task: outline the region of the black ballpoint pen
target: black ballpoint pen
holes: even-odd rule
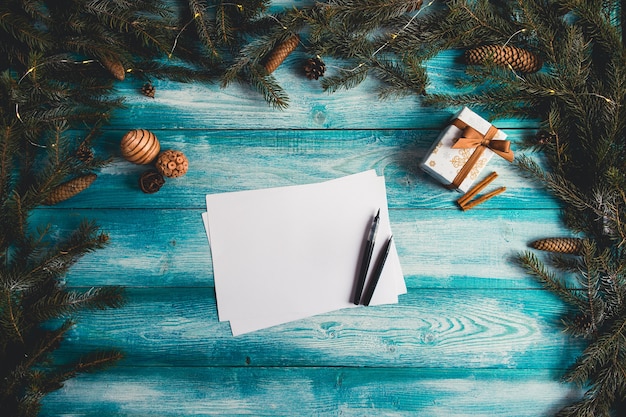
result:
[[[363,296],[363,300],[362,304],[368,307],[370,303],[378,282],[381,275],[387,258],[390,251],[391,244],[392,240],[392,235],[387,241],[386,245],[381,254],[378,258],[374,271],[366,289]]]
[[[357,278],[353,300],[354,305],[359,305],[369,266],[375,242],[377,230],[380,218],[380,209],[379,209],[372,223],[367,241],[366,242],[361,261],[360,269]]]

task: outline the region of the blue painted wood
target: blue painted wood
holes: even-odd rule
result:
[[[457,192],[449,191],[420,169],[419,164],[442,130],[215,130],[153,131],[164,149],[177,149],[188,155],[190,170],[184,177],[169,180],[159,193],[147,196],[140,191],[137,179],[148,167],[131,163],[121,158],[119,148],[120,139],[128,130],[106,131],[102,146],[102,153],[115,156],[113,163],[100,172],[96,184],[70,200],[62,203],[58,207],[141,208],[155,207],[180,208],[201,208],[205,206],[204,196],[211,193],[311,183],[335,178],[371,169],[386,177],[389,206],[393,208],[431,208],[456,210],[455,200],[460,196]],[[507,185],[507,192],[485,204],[481,208],[515,209],[558,208],[552,197],[540,189],[538,185],[524,178],[517,167],[495,156],[485,169],[483,175],[495,170],[500,175],[492,187]],[[537,130],[505,129],[519,155],[523,153],[540,159],[535,153],[522,148],[521,142]]]
[[[158,92],[154,99],[143,96],[140,92],[143,81],[131,79],[118,87],[118,92],[126,98],[126,108],[116,112],[112,122],[114,127],[134,126],[141,119],[142,127],[150,129],[379,129],[439,129],[459,109],[440,109],[424,106],[421,96],[412,96],[379,100],[380,83],[372,76],[355,88],[348,91],[342,90],[332,94],[323,91],[318,81],[307,79],[300,71],[303,61],[309,57],[304,51],[295,50],[272,75],[290,96],[290,106],[284,110],[276,110],[269,106],[260,95],[245,85],[234,84],[224,88],[215,83],[193,83],[185,84],[156,80],[154,85]],[[458,63],[462,51],[445,51],[433,58],[427,66],[432,77],[426,91],[432,93],[440,93],[450,91],[455,81],[464,75],[464,67]],[[503,119],[494,121],[503,128],[536,127],[536,120]],[[327,60],[328,76],[337,71],[332,68],[337,66],[346,67],[341,62]]]
[[[212,287],[177,288],[132,288],[128,290],[128,305],[114,312],[90,313],[79,316],[79,324],[71,333],[67,344],[57,353],[60,358],[102,347],[128,347],[123,365],[144,367],[147,374],[150,367],[229,367],[234,366],[277,367],[364,367],[438,369],[462,368],[467,369],[560,369],[580,354],[582,341],[570,340],[557,325],[566,310],[562,302],[544,290],[430,289],[413,290],[401,297],[398,305],[351,308],[320,315],[235,337],[231,336],[228,324],[217,320],[215,297]]]
[[[464,369],[422,370],[409,368],[299,367],[262,368],[238,367],[231,368],[181,367],[151,368],[150,372],[138,367],[120,367],[105,373],[82,376],[67,383],[65,389],[50,396],[43,410],[42,416],[58,416],[77,415],[85,417],[170,416],[204,415],[221,416],[243,415],[264,416],[403,416],[438,417],[442,416],[471,417],[513,416],[520,417],[550,416],[569,399],[580,395],[580,389],[558,383],[551,370],[468,370]]]
[[[306,79],[296,70],[306,53],[297,49],[273,75],[291,96],[291,107],[283,111],[274,110],[246,86],[233,85],[224,89],[215,84],[184,84],[156,80],[157,96],[153,99],[140,95],[141,82],[131,76],[117,86],[128,107],[116,112],[96,151],[115,156],[91,187],[66,202],[34,212],[33,224],[51,224],[51,236],[63,235],[84,218],[95,219],[111,237],[109,247],[81,258],[66,277],[67,285],[80,291],[99,284],[127,286],[129,304],[117,310],[84,313],[55,357],[61,361],[97,348],[120,348],[127,353],[123,362],[113,369],[72,379],[60,390],[45,398],[42,416],[146,416],[217,415],[352,416],[375,415],[412,416],[548,416],[581,393],[578,388],[559,383],[560,376],[582,350],[581,341],[572,341],[562,332],[559,323],[566,307],[514,264],[514,259],[534,239],[569,234],[561,223],[558,205],[543,189],[525,179],[515,167],[494,157],[485,172],[498,171],[499,177],[493,187],[507,185],[507,192],[469,212],[461,212],[453,203],[459,195],[444,188],[418,169],[419,161],[458,108],[438,109],[424,107],[420,96],[378,101],[378,82],[371,78],[353,90],[327,94],[317,82]],[[200,217],[205,194],[317,182],[369,169],[385,174],[392,227],[408,288],[398,305],[342,310],[233,338],[227,324],[217,322],[210,251]],[[147,167],[134,165],[120,158],[119,141],[126,130],[143,127],[155,131],[164,149],[179,149],[188,156],[191,168],[185,177],[169,180],[157,194],[147,195],[138,190],[138,177]],[[432,80],[427,92],[449,92],[464,70],[457,62],[459,50],[436,55],[427,65]],[[523,139],[537,132],[536,120],[495,120],[508,134],[519,153]],[[283,0],[272,3],[274,9],[307,2]],[[328,60],[329,74],[346,63]]]
[[[557,210],[513,210],[485,209],[463,212],[459,210],[422,210],[392,209],[389,214],[407,285],[411,288],[515,288],[530,289],[540,287],[513,262],[514,257],[528,248],[528,243],[544,236],[565,235],[568,231],[558,224],[559,214]],[[213,272],[208,241],[200,218],[202,210],[158,209],[125,210],[109,209],[66,210],[62,209],[39,210],[36,214],[38,222],[52,224],[51,235],[64,235],[83,218],[95,219],[111,237],[107,249],[86,255],[70,271],[66,280],[71,286],[118,285],[134,287],[213,286]]]

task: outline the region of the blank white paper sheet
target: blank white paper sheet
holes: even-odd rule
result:
[[[378,177],[373,170],[315,184],[206,195],[207,212],[202,214],[211,249],[219,321],[229,321],[233,335],[238,335],[315,315],[355,306],[351,301],[362,249],[373,218],[380,208],[380,220],[370,272],[387,239],[391,236],[384,177]],[[395,246],[393,242],[386,263],[370,305],[398,303],[398,295],[406,293],[406,286]]]

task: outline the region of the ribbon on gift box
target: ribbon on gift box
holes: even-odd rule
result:
[[[491,124],[488,130],[484,135],[458,118],[451,123],[462,131],[462,135],[456,141],[452,148],[459,149],[476,148],[470,157],[465,163],[448,188],[458,188],[469,174],[486,148],[490,149],[496,154],[510,162],[514,160],[514,155],[510,148],[510,144],[509,140],[493,139],[499,130]]]

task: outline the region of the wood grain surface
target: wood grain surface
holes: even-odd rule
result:
[[[74,378],[44,400],[43,416],[185,416],[197,415],[312,416],[548,416],[581,393],[578,388],[558,381],[583,348],[562,332],[559,322],[567,307],[524,273],[514,261],[533,239],[567,235],[555,200],[506,161],[494,157],[484,172],[500,174],[492,187],[507,186],[507,192],[465,213],[454,204],[460,194],[446,190],[419,169],[419,162],[458,108],[438,109],[424,106],[419,96],[379,101],[377,80],[369,79],[355,89],[329,94],[295,70],[305,55],[297,49],[273,74],[291,97],[290,107],[283,111],[273,109],[247,87],[155,81],[155,99],[140,94],[141,81],[129,77],[116,88],[127,101],[107,126],[97,152],[115,157],[89,188],[68,201],[35,211],[32,224],[51,224],[51,235],[62,234],[85,218],[95,220],[110,236],[110,246],[85,257],[65,277],[68,285],[79,290],[102,285],[126,286],[128,303],[120,309],[81,314],[75,327],[57,354],[59,362],[98,348],[119,348],[127,354],[121,364],[111,369]],[[227,324],[218,322],[210,250],[201,219],[205,194],[318,182],[370,169],[385,176],[392,228],[408,289],[396,305],[341,310],[232,338]],[[142,194],[137,179],[147,167],[131,164],[120,157],[119,142],[124,133],[138,127],[155,132],[163,148],[183,151],[189,159],[189,172],[183,178],[169,179],[158,194]],[[464,70],[458,63],[459,51],[448,51],[429,61],[430,92],[448,92]],[[538,129],[536,120],[494,120],[510,136],[515,152],[541,158],[520,145]]]

